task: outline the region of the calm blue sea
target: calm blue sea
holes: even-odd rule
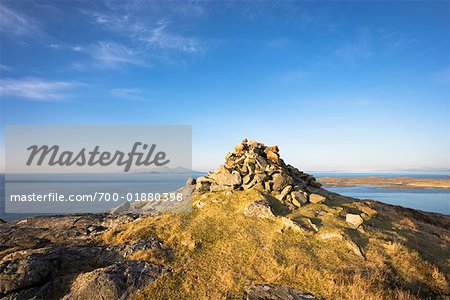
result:
[[[382,189],[375,186],[365,185],[367,186],[343,187],[326,188],[329,190],[344,195],[362,199],[371,199],[390,204],[427,211],[440,213],[450,215],[450,190],[438,189],[426,189],[400,190]],[[374,176],[387,178],[400,177],[427,178],[440,179],[447,179],[449,175],[445,172],[427,173],[350,173],[328,172],[311,172],[316,178],[327,177],[349,178],[360,177],[367,177]]]
[[[345,195],[361,199],[372,199],[387,203],[421,210],[446,214],[450,215],[450,190],[434,189],[396,190],[388,190],[370,186],[358,186],[356,187],[347,187],[327,188],[331,191]],[[110,188],[112,183],[115,188],[126,191],[145,189],[150,185],[151,192],[164,192],[170,190],[174,190],[185,182],[187,175],[159,174],[136,174],[125,181],[121,178],[117,178],[113,175],[105,177],[101,180],[89,178],[89,175],[74,182],[69,175],[59,177],[56,183],[53,177],[51,182],[60,184],[67,180],[75,184],[73,187],[74,191],[91,184],[95,187],[103,185]],[[389,177],[441,178],[448,178],[448,173],[349,173],[327,172],[311,172],[316,178],[325,177],[366,177],[370,176]],[[4,214],[5,189],[4,191],[5,178],[2,173],[0,176],[0,218],[8,221],[36,214],[24,214],[22,213]],[[99,204],[95,211],[105,211],[118,205],[115,203],[105,203]],[[47,179],[40,177],[40,181],[45,183]],[[148,183],[149,178],[153,182]],[[197,174],[198,177],[203,174]]]

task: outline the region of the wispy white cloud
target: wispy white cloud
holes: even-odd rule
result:
[[[12,71],[13,69],[12,67],[2,64],[0,64],[0,71]]]
[[[0,34],[22,36],[21,42],[26,42],[29,37],[39,36],[39,43],[46,48],[57,51],[71,51],[87,55],[93,60],[85,61],[75,61],[70,64],[79,69],[85,69],[94,67],[111,68],[116,68],[127,65],[142,66],[147,67],[163,61],[173,63],[180,62],[184,64],[189,57],[204,53],[206,49],[206,42],[185,32],[189,27],[185,21],[202,16],[205,12],[202,6],[195,3],[187,3],[174,6],[160,2],[130,1],[119,3],[105,0],[96,2],[90,9],[81,8],[77,11],[81,13],[88,19],[95,30],[105,30],[104,34],[97,40],[75,44],[53,36],[45,32],[44,27],[45,21],[41,19],[35,19],[0,3]],[[182,20],[177,19],[176,25],[167,20],[181,16]],[[51,9],[58,9],[53,6],[39,5],[40,8]]]
[[[72,51],[79,52],[83,51],[85,49],[81,46],[71,46],[70,48]]]
[[[63,46],[58,44],[52,43],[53,44],[48,44],[47,47],[52,49],[55,50],[59,50],[63,48]]]
[[[340,59],[348,64],[353,65],[358,62],[363,61],[373,56],[373,53],[371,49],[371,37],[370,33],[366,30],[361,30],[355,38],[344,43],[335,50],[335,55]]]
[[[399,49],[410,45],[417,42],[419,40],[415,37],[392,31],[389,31],[385,29],[382,28],[378,30],[377,34],[379,38],[382,42],[386,43],[387,47],[391,49]]]
[[[51,43],[45,46],[48,48],[50,48],[54,50],[68,50],[76,52],[81,52],[86,50],[86,48],[82,46],[76,45],[76,46],[65,43]]]
[[[111,68],[115,68],[123,64],[128,64],[144,66],[148,64],[140,57],[141,53],[136,50],[115,42],[105,42],[101,41],[86,49],[84,51],[88,52],[95,61],[99,62],[102,66]]]
[[[0,3],[0,30],[1,34],[7,36],[11,35],[16,36],[29,36],[34,35],[40,33],[40,28],[35,20],[23,14],[5,6],[1,1]]]
[[[168,27],[168,23],[162,20],[161,20],[155,28],[149,29],[143,29],[137,32],[139,40],[145,43],[147,46],[162,49],[173,50],[186,53],[200,53],[205,50],[204,46],[198,39],[191,37],[187,37],[169,32]]]
[[[72,95],[71,90],[84,84],[70,81],[56,81],[37,78],[25,78],[21,79],[4,79],[0,80],[0,96],[9,96],[23,98],[30,100],[49,101],[58,101],[66,99]]]
[[[398,54],[401,50],[410,46],[418,41],[418,38],[407,34],[391,31],[385,29],[371,30],[367,28],[361,28],[354,37],[347,40],[338,47],[335,51],[335,56],[342,61],[351,65],[355,65],[365,60],[390,54]]]
[[[139,101],[143,100],[147,100],[149,99],[145,97],[144,92],[143,90],[135,88],[119,88],[111,90],[111,95],[114,97],[126,100],[139,100]]]
[[[134,44],[138,47],[149,47],[162,50],[170,50],[187,53],[199,53],[204,51],[204,43],[196,38],[175,33],[170,30],[170,22],[164,19],[148,20],[149,18],[144,19],[136,16],[132,16],[128,14],[107,13],[93,13],[93,17],[96,23],[109,31],[131,39]]]

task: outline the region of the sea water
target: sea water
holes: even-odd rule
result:
[[[384,189],[375,186],[365,185],[366,186],[343,187],[332,187],[326,189],[340,194],[361,199],[371,199],[390,204],[426,211],[450,215],[450,190],[440,189],[420,189],[408,190]],[[123,186],[125,190],[134,189],[141,189],[148,184],[149,177],[152,182],[151,188],[153,192],[164,192],[167,186],[182,186],[186,180],[187,174],[137,174],[124,181],[121,179],[116,182],[116,186]],[[367,177],[371,176],[386,177],[404,177],[444,179],[448,178],[448,174],[444,173],[337,173],[311,172],[316,178],[325,177]],[[3,174],[0,177],[0,218],[9,221],[26,217],[34,214],[4,214],[4,190],[5,178]],[[110,202],[109,203],[103,202],[93,209],[93,212],[107,211],[117,205]],[[75,187],[81,188],[94,183],[87,176],[75,184]],[[113,177],[105,177],[105,182],[109,184],[116,179]],[[197,177],[204,174],[197,174],[192,177]]]
[[[450,190],[446,189],[413,189],[409,190],[401,189],[384,189],[378,186],[364,185],[345,187],[324,187],[333,192],[360,199],[371,199],[390,204],[426,211],[450,215]],[[325,177],[344,178],[373,177],[391,178],[400,177],[425,178],[436,179],[448,179],[448,173],[441,172],[427,173],[361,173],[315,172],[311,173],[317,178]]]

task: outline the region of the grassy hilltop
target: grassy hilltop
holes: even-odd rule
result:
[[[169,254],[151,250],[134,253],[134,259],[140,259],[163,265],[169,270],[151,284],[134,295],[135,299],[239,299],[243,297],[246,288],[254,284],[271,284],[289,287],[328,299],[448,299],[450,292],[448,281],[450,272],[450,217],[437,214],[426,213],[371,201],[363,201],[327,192],[305,174],[285,164],[279,157],[277,148],[261,146],[254,152],[245,140],[243,149],[238,145],[234,153],[228,154],[226,163],[195,183],[193,198],[194,210],[189,214],[176,214],[166,213],[155,216],[144,217],[106,232],[101,239],[103,243],[116,245],[125,244],[156,237],[171,250]],[[255,153],[264,158],[265,162],[286,177],[292,188],[281,187],[274,191],[274,175],[262,178],[258,188],[246,182],[245,174],[235,172],[246,166],[237,164]],[[302,201],[295,201],[295,189],[306,196]],[[257,165],[253,174],[260,174]],[[288,196],[283,190],[291,190]]]

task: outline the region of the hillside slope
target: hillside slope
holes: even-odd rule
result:
[[[110,244],[127,244],[137,240],[156,237],[173,250],[163,263],[171,270],[135,296],[140,299],[237,299],[244,296],[246,288],[255,284],[269,284],[289,287],[328,299],[388,299],[445,298],[450,295],[448,282],[450,271],[450,224],[448,216],[421,212],[388,205],[373,201],[361,201],[329,192],[321,188],[313,177],[285,164],[279,157],[278,147],[267,147],[257,142],[245,140],[226,156],[226,162],[214,171],[194,182],[193,204],[194,210],[189,214],[164,214],[134,221],[104,235],[104,242]],[[152,254],[141,254],[153,260]]]

